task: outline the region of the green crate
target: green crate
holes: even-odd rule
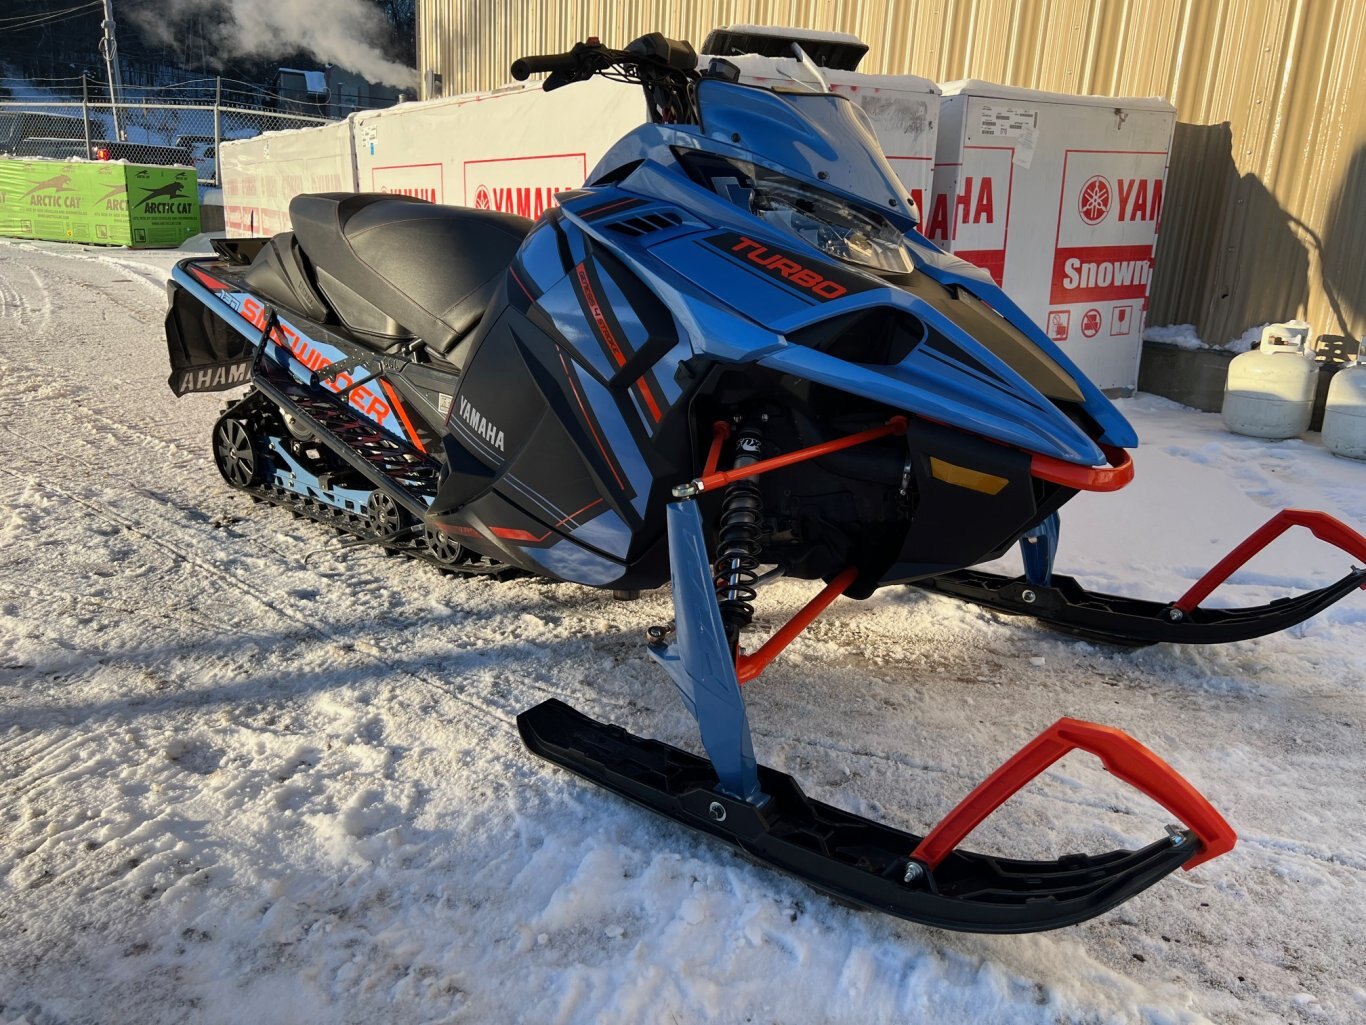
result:
[[[0,159],[0,236],[148,248],[174,248],[201,230],[196,173],[193,169],[116,163]]]

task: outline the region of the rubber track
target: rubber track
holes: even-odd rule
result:
[[[420,524],[396,537],[379,536],[372,531],[365,516],[340,509],[274,484],[243,486],[228,485],[252,498],[330,527],[372,546],[431,565],[444,575],[463,577],[489,577],[502,580],[528,575],[520,569],[492,560],[466,549],[470,557],[469,561],[453,564],[440,561],[426,548]],[[279,417],[279,409],[265,396],[252,390],[243,398],[227,404],[218,419],[234,418],[247,424],[254,442],[259,443],[268,432],[282,437],[288,436],[283,424],[272,425],[266,422],[265,416]]]

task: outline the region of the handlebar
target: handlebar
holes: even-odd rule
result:
[[[661,33],[650,33],[631,42],[624,51],[606,48],[596,36],[578,43],[566,53],[523,57],[513,62],[510,71],[515,80],[524,81],[532,74],[546,72],[580,78],[603,72],[614,66],[639,68],[647,66],[683,74],[693,73],[697,65],[697,55],[689,43],[666,38]]]
[[[512,77],[518,81],[525,81],[530,75],[545,72],[560,72],[571,73],[578,68],[578,57],[570,51],[565,53],[525,57],[514,61],[511,67]]]
[[[671,40],[658,33],[650,33],[631,42],[625,50],[608,49],[596,36],[578,43],[565,53],[527,56],[513,62],[510,71],[515,80],[524,81],[532,74],[549,72],[542,88],[547,92],[600,75],[615,80],[635,83],[644,87],[652,123],[696,123],[697,114],[692,93],[693,84],[698,78],[696,53],[688,42]]]

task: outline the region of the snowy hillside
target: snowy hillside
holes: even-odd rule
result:
[[[520,709],[557,695],[597,718],[696,749],[687,714],[641,645],[644,627],[670,618],[664,592],[628,604],[577,586],[445,579],[419,565],[338,547],[336,535],[229,491],[213,468],[207,439],[221,399],[170,396],[162,331],[165,277],[174,257],[0,242],[0,1023],[652,1023],[1201,1023],[1366,1022],[1366,811],[1366,594],[1356,595],[1293,633],[1217,649],[1107,650],[905,588],[835,605],[747,694],[760,759],[796,775],[813,796],[913,829],[925,829],[1017,746],[1062,714],[1118,725],[1153,747],[1205,792],[1241,834],[1233,853],[1167,880],[1101,919],[1053,934],[990,938],[938,932],[846,908],[534,759],[521,748],[512,719]],[[1097,588],[1170,598],[1282,505],[1318,508],[1366,525],[1366,465],[1333,459],[1316,439],[1268,444],[1225,434],[1219,419],[1143,396],[1123,404],[1143,438],[1136,483],[1114,496],[1083,496],[1065,510],[1060,567]],[[1027,855],[1136,845],[1159,837],[1167,814],[1075,753],[1016,798],[974,836],[973,847]],[[1297,531],[1215,597],[1239,605],[1336,580],[1350,560]],[[814,590],[794,581],[762,592],[756,633],[785,620]]]

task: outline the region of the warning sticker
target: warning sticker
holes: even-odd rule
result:
[[[1111,336],[1126,336],[1130,334],[1133,320],[1133,313],[1134,307],[1130,305],[1116,305],[1111,312]]]

